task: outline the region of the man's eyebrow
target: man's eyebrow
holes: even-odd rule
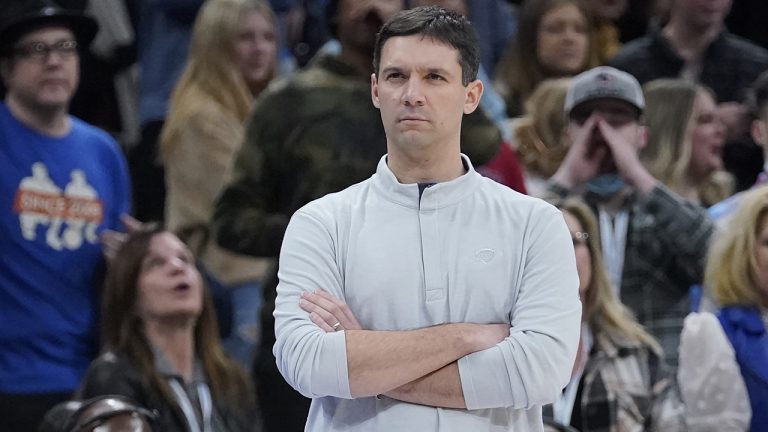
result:
[[[389,66],[382,69],[382,75],[384,75],[391,72],[402,72],[402,69],[399,67],[393,66]]]

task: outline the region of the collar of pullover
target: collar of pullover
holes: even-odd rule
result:
[[[372,179],[374,185],[382,194],[384,198],[406,207],[423,210],[433,210],[453,205],[459,202],[466,196],[470,194],[478,187],[483,179],[474,169],[468,157],[462,153],[463,162],[467,170],[462,176],[447,182],[437,183],[426,188],[420,196],[418,183],[403,184],[399,182],[387,164],[386,155],[381,158],[378,164],[376,172]]]

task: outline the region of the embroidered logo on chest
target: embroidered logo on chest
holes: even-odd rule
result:
[[[482,262],[487,264],[491,262],[494,258],[496,254],[494,250],[488,248],[484,248],[476,251],[475,255],[475,259]]]

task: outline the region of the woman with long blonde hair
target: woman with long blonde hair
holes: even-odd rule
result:
[[[726,125],[718,118],[715,99],[712,92],[704,87],[681,79],[658,79],[645,84],[644,89],[646,104],[645,117],[650,135],[646,146],[640,153],[641,160],[653,176],[687,200],[708,207],[728,197],[733,191],[733,179],[723,168],[722,151],[725,144]]]
[[[166,173],[166,226],[188,242],[199,257],[207,277],[237,299],[233,307],[249,307],[248,313],[234,313],[233,333],[225,342],[228,352],[244,364],[249,364],[259,336],[258,309],[262,303],[260,283],[270,264],[267,260],[237,255],[218,247],[209,234],[208,222],[212,219],[216,199],[231,176],[233,160],[244,139],[244,125],[253,101],[274,77],[277,58],[275,16],[265,0],[208,0],[203,5],[195,21],[187,63],[172,96],[169,114],[161,135],[161,157]]]
[[[683,430],[683,412],[670,371],[664,366],[662,350],[658,343],[632,316],[628,309],[620,303],[610,282],[601,257],[599,231],[596,218],[590,208],[582,201],[572,198],[559,205],[572,236],[580,283],[579,292],[582,302],[582,336],[570,382],[552,409],[555,421],[573,426],[582,432],[614,430],[653,430],[674,431]]]

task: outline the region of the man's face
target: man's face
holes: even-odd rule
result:
[[[465,87],[462,83],[462,71],[457,50],[447,45],[419,35],[393,37],[385,42],[382,51],[379,75],[372,75],[372,97],[374,105],[380,109],[390,152],[415,146],[428,146],[435,143],[448,145],[452,142],[458,144],[462,117],[476,108],[482,94],[482,84],[478,79]]]
[[[73,33],[68,29],[61,27],[49,27],[30,32],[23,36],[14,46],[14,53],[11,58],[3,60],[2,72],[7,91],[6,97],[15,99],[26,106],[41,109],[66,109],[79,83],[79,58]]]
[[[350,47],[356,50],[373,52],[377,32],[386,21],[403,8],[403,0],[340,0],[336,16],[338,38],[342,45]]]
[[[590,131],[585,130],[588,119],[593,115],[598,116],[605,120],[616,132],[638,152],[645,146],[645,128],[638,123],[639,111],[627,102],[616,99],[603,98],[585,102],[574,107],[569,115],[569,121],[566,132],[571,141],[582,134],[589,133],[587,147],[590,154],[600,148],[607,145],[606,140],[599,128],[595,127]],[[599,174],[616,173],[616,166],[609,150],[601,165]]]
[[[704,28],[719,25],[723,23],[730,10],[732,4],[732,0],[674,0],[673,10],[673,14],[678,14],[685,21],[696,27]]]

